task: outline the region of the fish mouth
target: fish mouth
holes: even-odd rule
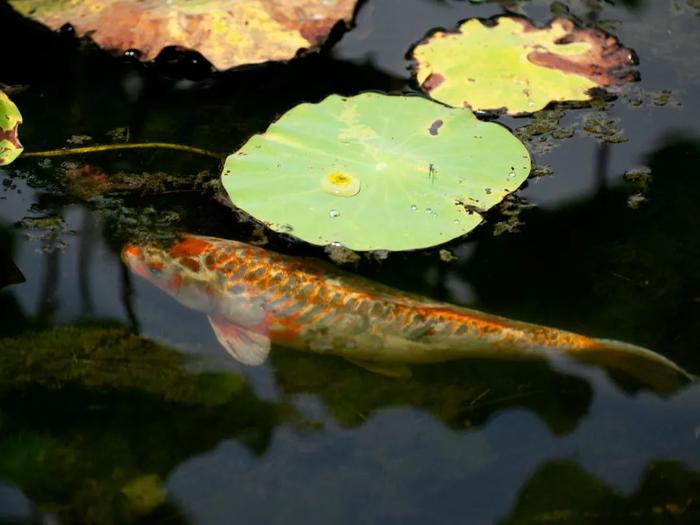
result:
[[[131,272],[149,282],[155,286],[171,294],[181,286],[181,279],[177,275],[171,276],[166,265],[161,259],[149,246],[143,247],[131,244],[129,244],[122,249],[121,256],[122,261]]]

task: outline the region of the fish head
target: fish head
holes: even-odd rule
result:
[[[234,264],[228,256],[245,245],[237,242],[190,235],[182,238],[179,242],[167,249],[153,245],[126,245],[122,251],[122,259],[130,270],[170,295],[183,305],[207,314],[216,316],[244,326],[251,326],[261,323],[266,313],[260,300],[253,297],[245,287],[236,287],[232,291],[229,276],[234,270],[228,266]],[[220,256],[229,261],[224,268],[220,266],[216,259]]]
[[[132,272],[151,282],[156,283],[164,272],[165,264],[150,247],[142,247],[135,245],[126,245],[123,249],[121,254],[122,260]]]
[[[201,257],[206,254],[211,245],[194,237],[187,237],[168,249],[153,245],[139,245],[131,244],[124,247],[122,251],[122,260],[132,272],[148,281],[175,298],[181,303],[191,308],[208,313],[214,311],[218,302],[219,292],[216,286],[216,276],[203,267],[200,261]]]
[[[158,287],[170,293],[177,293],[184,283],[179,266],[175,260],[169,257],[167,251],[156,246],[148,245],[141,246],[135,245],[126,245],[122,251],[122,260],[133,273],[143,278]]]
[[[246,364],[255,365],[262,363],[266,358],[270,348],[265,311],[261,302],[245,290],[230,290],[230,268],[219,267],[216,256],[221,256],[230,263],[230,255],[241,247],[242,243],[192,236],[186,236],[178,243],[168,249],[151,245],[126,245],[122,251],[122,259],[130,270],[167,293],[187,307],[206,313],[217,339],[226,350],[238,360]]]

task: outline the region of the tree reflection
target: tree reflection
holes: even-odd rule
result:
[[[267,448],[273,430],[282,420],[295,421],[286,406],[259,400],[240,374],[188,373],[186,360],[175,351],[131,335],[119,326],[94,324],[50,329],[0,341],[0,478],[10,481],[25,493],[40,510],[57,514],[62,523],[120,523],[155,513],[159,515],[178,513],[167,501],[160,485],[177,465],[193,456],[207,452],[226,438],[242,442],[253,454],[262,454]]]
[[[700,502],[697,497],[700,492],[700,474],[690,470],[678,462],[658,461],[649,465],[640,480],[639,487],[634,493],[627,495],[612,488],[588,473],[575,463],[567,460],[547,462],[537,470],[521,489],[513,509],[507,517],[498,521],[498,525],[560,524],[565,525],[601,525],[613,523],[624,524],[632,523],[645,524],[697,524],[700,519]]]
[[[624,188],[609,189],[592,199],[551,211],[538,210],[526,216],[526,226],[520,235],[509,236],[507,242],[485,241],[479,243],[474,255],[464,268],[464,276],[476,288],[485,309],[496,308],[503,314],[567,328],[574,331],[597,329],[601,335],[637,343],[660,352],[691,371],[698,371],[700,364],[694,349],[700,347],[700,337],[695,322],[700,316],[700,279],[696,263],[700,255],[700,217],[697,213],[697,197],[700,193],[700,179],[689,174],[688,167],[700,164],[700,141],[678,137],[649,157],[653,180],[647,196],[648,202],[638,210],[627,209],[624,204],[630,190]],[[512,260],[517,260],[520,272],[526,279],[502,280]]]
[[[553,371],[544,361],[532,362],[473,360],[443,364],[415,366],[410,380],[395,380],[369,373],[340,359],[308,355],[280,349],[272,355],[276,381],[286,395],[305,393],[319,397],[339,424],[346,426],[359,426],[377,411],[391,407],[410,407],[430,413],[434,418],[454,430],[464,430],[484,426],[495,413],[514,408],[529,409],[540,417],[555,434],[564,434],[572,431],[586,414],[592,398],[592,389],[588,382],[578,377]]]

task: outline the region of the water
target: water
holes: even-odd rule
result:
[[[409,381],[372,374],[340,359],[274,348],[269,362],[257,368],[238,365],[221,350],[204,315],[183,307],[152,286],[124,271],[117,252],[128,237],[166,239],[179,230],[257,242],[287,254],[327,257],[323,251],[256,228],[214,200],[207,184],[220,170],[215,160],[174,152],[139,151],[63,159],[25,159],[0,170],[0,247],[27,279],[0,290],[0,523],[427,523],[700,523],[700,386],[694,385],[664,396],[641,388],[594,367],[556,362],[473,361],[416,367]],[[685,0],[606,2],[564,1],[583,22],[599,21],[639,54],[641,80],[601,111],[593,108],[564,111],[553,131],[531,137],[528,145],[538,170],[554,174],[534,178],[470,236],[447,247],[457,258],[440,257],[439,250],[363,258],[355,271],[395,287],[514,318],[646,346],[700,375],[700,292],[697,200],[700,192],[699,12]],[[14,51],[3,62],[0,82],[28,86],[13,96],[26,118],[20,134],[28,152],[63,146],[70,137],[85,134],[102,143],[128,134],[130,141],[171,141],[223,152],[231,151],[296,103],[367,90],[414,90],[403,54],[432,27],[453,27],[462,18],[499,14],[510,6],[544,24],[550,17],[549,1],[473,4],[463,1],[369,0],[358,10],[357,25],[327,53],[211,77],[201,63],[166,60],[147,68],[21,21],[0,7],[0,24]],[[122,184],[103,197],[95,187],[106,177]],[[536,119],[505,119],[512,129],[534,123]],[[628,174],[651,168],[651,182]],[[601,143],[601,135],[629,140]],[[602,132],[591,120],[610,122]]]

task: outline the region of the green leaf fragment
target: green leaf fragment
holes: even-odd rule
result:
[[[23,151],[23,147],[19,141],[18,134],[18,130],[19,126],[22,122],[22,117],[17,107],[4,92],[0,91],[0,166],[9,164],[15,160]]]

